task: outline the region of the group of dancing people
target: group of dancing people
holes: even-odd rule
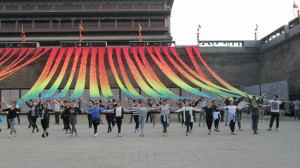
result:
[[[30,100],[23,99],[28,107],[27,114],[29,124],[28,128],[32,128],[32,133],[39,132],[37,121],[40,117],[42,129],[42,138],[49,137],[49,131],[50,114],[55,112],[55,123],[59,125],[59,117],[60,115],[64,125],[64,132],[71,137],[79,136],[76,128],[77,120],[77,115],[83,112],[87,112],[88,124],[89,128],[94,128],[93,136],[96,137],[98,134],[98,125],[103,124],[101,114],[105,114],[108,125],[107,131],[109,134],[116,123],[118,131],[117,136],[122,137],[121,133],[122,121],[126,113],[131,114],[130,123],[133,117],[135,124],[135,133],[139,132],[141,137],[145,137],[144,130],[144,126],[150,116],[154,129],[156,118],[156,114],[159,114],[159,118],[163,128],[162,134],[166,137],[168,134],[168,128],[170,124],[170,113],[178,113],[178,119],[182,126],[186,126],[185,134],[189,136],[193,129],[193,124],[196,120],[196,114],[199,113],[199,127],[202,124],[208,128],[208,135],[212,135],[212,126],[214,122],[215,132],[220,132],[219,127],[219,123],[225,119],[225,126],[229,125],[231,135],[236,135],[235,128],[236,121],[238,124],[239,130],[243,130],[241,126],[241,116],[244,111],[251,115],[252,129],[254,134],[258,134],[258,123],[260,115],[266,106],[271,106],[271,118],[268,131],[272,130],[273,123],[276,118],[276,130],[278,130],[280,113],[280,107],[283,103],[275,94],[273,100],[268,100],[264,94],[260,97],[246,95],[245,97],[232,98],[228,97],[226,98],[206,99],[202,97],[198,99],[141,99],[125,98],[124,100],[128,102],[128,108],[122,106],[121,99],[108,99],[90,100],[87,102],[82,98],[70,101],[66,100],[62,101],[61,98],[50,100],[44,102],[40,99]],[[7,121],[10,132],[9,138],[20,136],[15,127],[16,120],[21,111],[26,111],[26,109],[21,110],[20,105],[13,101],[9,105],[3,96],[0,105],[7,108],[1,108],[2,113],[7,112]],[[85,104],[85,108],[79,108],[80,100]],[[300,102],[295,105],[300,106]],[[102,104],[106,101],[106,105]],[[177,105],[175,108],[173,104]]]

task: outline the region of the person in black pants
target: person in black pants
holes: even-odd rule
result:
[[[39,132],[38,126],[37,126],[36,122],[39,115],[39,111],[41,110],[41,100],[38,100],[38,104],[36,104],[36,101],[31,101],[31,99],[28,103],[25,98],[22,98],[25,102],[27,106],[28,106],[30,110],[29,109],[29,114],[32,126],[33,130],[32,128],[32,133],[34,133],[36,127],[36,132]]]
[[[182,108],[174,112],[181,113],[183,113],[183,116],[182,120],[184,121],[187,128],[186,131],[186,135],[189,136],[192,130],[193,124],[194,120],[195,121],[193,117],[193,112],[196,111],[200,111],[200,109],[195,108],[191,106],[192,103],[188,101],[185,101],[185,106],[182,106]]]
[[[124,108],[121,106],[121,102],[119,101],[118,100],[117,105],[117,106],[113,108],[115,109],[109,110],[105,110],[105,112],[109,112],[113,113],[116,120],[117,125],[118,129],[118,137],[122,137],[121,133],[121,129],[122,121],[124,113],[131,112],[131,110],[128,110]]]
[[[25,100],[26,105],[29,107],[29,111],[27,113],[28,124],[29,122],[28,126],[28,129],[32,127],[30,126],[33,126],[31,118],[31,111],[33,108],[33,101],[31,100],[30,99],[27,103]],[[23,100],[25,99],[23,98],[22,98]]]
[[[148,103],[149,107],[156,107],[155,101],[151,99],[148,99]],[[148,120],[150,116],[150,121],[152,124],[152,119],[153,121],[152,116],[152,112],[148,112],[147,115],[146,119],[146,123],[148,123]]]
[[[60,113],[62,112],[61,107],[61,105],[59,101],[60,101],[60,97],[58,100],[54,100],[54,110],[55,114],[54,112],[55,116],[55,124],[59,124],[60,122]]]
[[[276,95],[274,95],[274,99],[272,100],[268,100],[269,104],[270,102],[271,108],[271,118],[269,126],[269,129],[266,131],[271,131],[272,129],[273,124],[275,117],[276,119],[276,131],[278,131],[279,124],[280,110],[280,104],[283,104],[281,103],[283,102],[278,100],[278,96]]]
[[[110,133],[112,130],[112,126],[111,126],[114,121],[114,115],[111,113],[106,113],[106,118],[108,125],[108,129],[107,133]],[[113,106],[110,101],[106,102],[108,103],[106,110],[112,110],[113,108]]]
[[[139,116],[136,110],[132,110],[131,115],[131,119],[130,123],[132,122],[132,118],[133,118],[136,125],[135,126],[135,133],[139,132],[138,131],[139,125]],[[139,104],[137,100],[130,101],[128,98],[129,107],[130,106],[131,108],[135,107],[139,107]]]
[[[70,115],[70,102],[68,101],[64,101],[64,110],[62,116],[63,114],[64,129],[66,132],[67,135],[68,131],[71,131],[69,119]]]
[[[49,133],[48,132],[49,124],[49,120],[50,112],[54,111],[55,110],[48,109],[48,105],[45,103],[42,104],[42,108],[43,109],[39,110],[39,115],[41,119],[41,123],[43,130],[42,138],[43,136],[43,138],[48,137]]]
[[[87,108],[89,109],[93,108],[93,107],[95,103],[93,100],[89,100],[88,104],[83,98],[84,97],[79,98],[85,103]],[[92,128],[92,112],[91,111],[87,111],[88,123],[89,128]]]
[[[208,128],[208,135],[211,135],[211,129],[213,121],[213,113],[214,111],[211,101],[207,101],[207,102],[206,106],[202,108],[206,113],[206,124]]]
[[[10,108],[10,106],[6,101],[4,97],[2,97],[2,99],[1,103],[5,104],[7,107],[8,108]],[[10,126],[8,116],[7,119],[7,129],[10,129]]]
[[[220,105],[217,100],[213,100],[213,112],[214,110],[213,114],[214,122],[215,130],[216,132],[220,132],[219,128],[218,125],[219,127],[219,122],[221,118],[221,113],[219,107]]]

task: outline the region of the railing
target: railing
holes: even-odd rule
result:
[[[0,5],[0,11],[6,12],[19,11],[37,11],[35,12],[42,11],[60,11],[67,10],[65,11],[73,10],[78,11],[78,10],[82,11],[97,10],[101,11],[112,10],[120,11],[120,9],[123,10],[170,10],[170,8],[167,8],[165,4],[114,4],[116,3],[108,4],[103,4],[99,3],[91,4],[80,4],[74,5],[54,4],[49,3],[44,5],[39,4],[25,5],[5,5],[7,4]]]
[[[199,41],[199,47],[244,47],[244,41]]]
[[[40,46],[40,43],[36,42],[0,42],[0,48],[36,48]]]
[[[289,36],[292,37],[300,33],[300,17],[298,17],[289,22]]]
[[[175,41],[130,41],[129,44],[129,46],[133,46],[131,47],[138,46],[146,46],[144,47],[149,46],[174,46],[175,48],[176,44]]]
[[[82,42],[74,41],[64,41],[66,42],[61,42],[60,45],[62,47],[105,47],[107,46],[107,42],[105,41],[86,41]]]
[[[142,24],[143,30],[156,30],[154,29],[168,30],[169,26],[167,25],[166,27],[164,20],[162,20],[159,22],[155,18],[153,22],[150,18],[150,20],[97,20],[83,20],[81,23],[81,20],[47,20],[22,21],[7,21],[3,20],[0,24],[0,31],[16,31],[14,30],[19,29],[23,26],[25,29],[25,31],[39,29],[65,29],[67,28],[72,29],[78,28],[78,25],[82,23],[83,27],[90,28],[131,28],[135,29],[138,28],[138,24]],[[150,27],[149,25],[150,22]]]
[[[269,42],[270,41],[283,34],[285,34],[287,28],[286,24],[285,26],[282,26],[266,36],[260,40],[260,41],[262,45]]]

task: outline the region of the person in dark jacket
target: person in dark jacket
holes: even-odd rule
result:
[[[70,137],[74,137],[73,136],[74,131],[75,133],[76,138],[78,135],[76,127],[75,127],[77,123],[77,114],[82,112],[81,111],[78,107],[75,107],[75,102],[71,102],[70,105],[71,105],[69,109],[70,109],[70,115],[69,120],[72,127],[71,126],[71,130]]]
[[[11,138],[19,136],[19,135],[15,127],[16,118],[17,116],[17,112],[20,112],[20,109],[16,108],[16,104],[14,101],[11,105],[11,108],[4,109],[1,111],[6,111],[8,112],[7,117],[10,127],[10,129],[11,129],[9,138]]]
[[[36,101],[31,101],[33,100],[28,101],[27,102],[25,98],[21,98],[25,101],[26,105],[29,107],[29,111],[28,114],[29,112],[28,116],[29,115],[32,127],[32,133],[34,133],[36,127],[36,132],[39,132],[38,126],[37,126],[36,122],[39,115],[39,111],[41,108],[41,99],[40,101],[39,99],[37,104]]]
[[[122,137],[121,133],[121,129],[122,121],[124,113],[132,112],[130,111],[132,110],[128,110],[121,106],[121,102],[119,101],[118,100],[117,104],[118,105],[111,110],[106,110],[103,112],[110,112],[114,114],[114,117],[116,120],[117,125],[118,129],[118,137]]]
[[[41,119],[41,123],[43,130],[42,138],[43,137],[44,139],[45,135],[47,138],[49,134],[48,132],[49,124],[49,120],[50,112],[55,111],[47,108],[49,107],[46,105],[48,104],[42,103],[42,108],[43,109],[39,110],[39,116]]]
[[[252,102],[253,103],[248,106],[249,108],[248,107],[249,112],[248,110],[249,115],[251,112],[252,125],[254,133],[254,134],[258,134],[257,131],[258,124],[259,118],[259,112],[260,108],[259,105],[255,99],[253,99]]]

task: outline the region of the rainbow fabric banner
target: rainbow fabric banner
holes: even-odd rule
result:
[[[81,97],[84,91],[86,78],[87,61],[90,48],[83,48],[83,52],[80,66],[79,73],[76,85],[74,91],[71,96],[70,99],[76,99]]]
[[[73,48],[30,48],[18,49],[10,48],[6,49],[0,48],[0,64],[3,68],[0,71],[0,80],[4,79],[16,72],[23,67],[33,62],[45,54],[49,54],[48,59],[39,77],[33,86],[23,97],[27,99],[35,99],[41,94],[43,90],[48,89],[48,91],[40,97],[42,99],[66,97],[69,92],[70,88],[75,88],[69,99],[77,99],[82,96],[86,87],[88,87],[90,97],[95,99],[101,97],[110,98],[114,97],[111,89],[110,82],[115,82],[121,90],[127,97],[142,98],[142,96],[136,91],[135,87],[140,87],[149,97],[158,98],[166,98],[175,99],[180,97],[172,92],[166,86],[161,79],[162,76],[167,78],[177,86],[186,91],[202,97],[213,98],[221,96],[235,97],[246,95],[243,92],[235,88],[226,82],[212,70],[202,57],[198,47],[185,47],[187,54],[193,65],[194,69],[188,66],[178,55],[175,47],[94,47],[90,48],[86,47]],[[197,62],[198,58],[215,79],[216,78],[225,88],[219,86],[211,82],[211,81]],[[204,93],[195,88],[196,86],[211,92],[213,94]],[[53,96],[61,87],[62,89],[57,95]],[[148,61],[153,61],[155,66],[151,65]],[[21,100],[18,100],[20,104],[25,103]],[[112,73],[108,78],[108,72]],[[89,77],[89,84],[86,84]],[[194,54],[198,55],[195,58]]]
[[[145,59],[144,66],[139,58],[137,54],[136,49],[137,48],[133,47],[131,49],[133,53],[135,60],[137,63],[142,73],[147,80],[151,85],[154,89],[155,87],[157,91],[165,97],[177,97],[177,95],[176,95],[169,90],[159,79],[151,67],[152,66],[149,66],[146,68],[145,64],[149,65],[149,63]],[[146,58],[145,57],[144,48],[140,47],[139,48],[139,54],[143,56],[140,57]]]
[[[61,92],[54,97],[55,98],[60,98],[65,97],[70,88],[72,82],[74,77],[74,75],[76,71],[77,66],[81,52],[82,52],[82,48],[76,48],[75,52],[75,56],[72,67],[70,75],[66,85],[65,86]]]
[[[225,81],[212,70],[204,60],[201,55],[200,52],[199,47],[192,47],[194,51],[198,57],[210,73],[222,84],[229,89],[242,95],[245,96],[245,93],[235,88],[229,84]],[[187,46],[186,48],[188,48]]]
[[[31,54],[32,54],[35,49],[31,48],[29,48],[26,54],[26,49],[22,50],[25,51],[22,56],[21,53],[15,60],[6,67],[4,69],[0,70],[0,81],[10,76],[19,70],[23,67],[33,62],[37,59],[41,57],[43,55],[48,51],[51,49],[47,48],[44,48],[46,49],[40,48],[36,49],[36,50],[35,54],[31,57],[28,56]],[[24,61],[24,60],[29,57],[29,59],[25,62]]]
[[[128,74],[127,76],[126,69],[125,70],[124,66],[121,56],[121,48],[115,48],[118,62],[121,74],[126,87],[130,94],[129,93],[128,97],[141,97],[141,96],[136,90],[133,86],[129,79]],[[128,57],[128,48],[123,48],[123,52],[126,58],[127,55]]]
[[[100,98],[100,95],[97,77],[96,64],[97,63],[96,60],[97,56],[98,48],[93,47],[91,53],[90,70],[90,97],[93,98]]]
[[[74,48],[67,48],[68,51],[67,52],[63,66],[56,80],[49,90],[42,96],[41,95],[41,99],[44,99],[52,97],[52,96],[57,90],[63,79],[63,78],[65,75],[70,59],[74,50]]]
[[[100,81],[100,85],[102,89],[103,97],[108,98],[113,97],[113,96],[109,83],[106,71],[105,60],[105,49],[106,48],[103,47],[99,48],[99,52],[98,56],[99,60],[99,65]],[[108,57],[110,60],[112,55],[112,50],[110,49],[109,48]]]
[[[129,97],[138,97],[138,96],[133,94],[126,89],[118,75],[116,68],[114,64],[114,62],[112,56],[113,52],[113,48],[108,48],[108,59],[111,69],[112,72],[118,85],[124,94]]]

